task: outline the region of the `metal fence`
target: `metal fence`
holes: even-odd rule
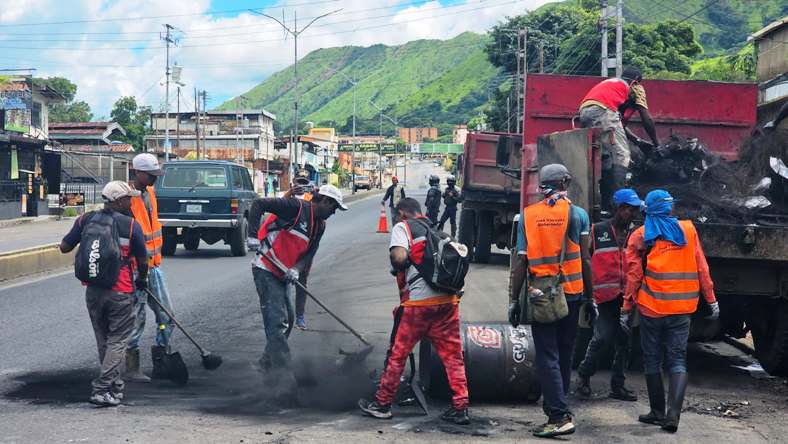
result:
[[[104,184],[92,183],[61,183],[60,196],[61,194],[61,204],[66,205],[70,202],[78,205],[102,203],[101,193]]]
[[[20,201],[22,194],[26,193],[27,184],[19,180],[0,180],[0,201],[10,202],[15,201]]]

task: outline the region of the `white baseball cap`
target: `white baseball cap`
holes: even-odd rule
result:
[[[102,197],[109,202],[113,202],[124,197],[136,197],[141,195],[141,192],[132,188],[126,183],[122,181],[112,181],[105,185],[102,191]]]
[[[326,185],[322,185],[319,189],[318,194],[331,198],[337,202],[341,210],[348,210],[348,208],[343,202],[343,197],[341,191],[336,187],[327,183]]]
[[[161,169],[157,158],[155,155],[148,153],[141,153],[134,157],[132,163],[132,169],[139,171],[142,171],[155,176],[161,176],[165,173]]]

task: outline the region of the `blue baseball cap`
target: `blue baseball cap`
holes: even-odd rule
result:
[[[632,189],[628,188],[624,188],[617,191],[613,194],[613,199],[615,206],[627,205],[640,208],[645,204],[639,197],[636,191]]]

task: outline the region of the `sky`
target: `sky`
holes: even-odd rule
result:
[[[164,111],[166,47],[160,37],[166,23],[173,26],[174,47],[170,48],[170,62],[182,67],[182,109],[193,109],[193,88],[207,90],[209,109],[248,90],[272,74],[293,64],[294,42],[273,19],[254,13],[250,9],[276,17],[293,30],[296,15],[298,30],[322,14],[333,13],[318,20],[299,36],[299,59],[315,49],[347,45],[368,46],[375,44],[395,45],[418,39],[449,39],[465,31],[484,32],[507,16],[520,15],[552,0],[283,0],[7,0],[0,9],[0,69],[34,68],[37,77],[62,76],[78,85],[77,100],[85,100],[94,112],[94,120],[108,118],[113,103],[122,96],[136,96],[138,103]],[[170,97],[170,108],[175,110],[176,96],[173,86]]]

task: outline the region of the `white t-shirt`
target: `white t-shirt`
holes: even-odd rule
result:
[[[423,278],[420,277],[408,285],[411,300],[421,300],[439,296],[445,296],[445,292],[439,292],[430,287]],[[390,248],[397,247],[405,248],[409,253],[410,249],[410,239],[408,234],[408,230],[404,222],[400,222],[393,227],[391,235]],[[418,270],[411,264],[406,272],[406,279],[408,283],[418,274]]]

